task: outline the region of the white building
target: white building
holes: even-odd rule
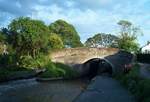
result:
[[[141,48],[141,52],[144,53],[150,53],[150,43],[147,44],[147,45]]]

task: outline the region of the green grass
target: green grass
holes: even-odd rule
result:
[[[9,57],[11,58],[11,56],[3,56],[0,57],[4,63],[1,63],[0,66],[5,68],[0,68],[0,81],[4,81],[9,79],[13,79],[15,76],[15,79],[18,75],[20,77],[32,74],[33,73],[29,73],[35,68],[46,68],[46,71],[40,75],[39,76],[39,77],[48,78],[53,78],[62,77],[66,79],[68,79],[76,77],[79,74],[73,70],[68,66],[60,63],[52,63],[49,57],[45,55],[41,55],[43,54],[36,56],[36,58],[32,58],[31,56],[21,56],[19,61],[18,62],[20,64],[16,65],[16,63],[17,62],[12,59],[11,61],[9,61]],[[15,63],[10,63],[10,64],[7,62],[15,62]],[[4,57],[7,60],[3,60]],[[4,64],[5,66],[2,65]]]
[[[79,74],[77,72],[72,70],[70,67],[61,63],[54,63],[50,62],[49,64],[45,66],[46,70],[46,72],[45,72],[40,75],[39,76],[39,77],[46,78],[53,78],[62,77],[66,79],[70,79],[75,77]]]
[[[116,76],[116,79],[118,79],[124,87],[125,87],[137,98],[138,102],[150,102],[150,79],[142,78],[139,76],[140,70],[140,66],[137,64],[136,63],[128,74],[120,75]]]
[[[3,81],[8,80],[15,76],[15,78],[18,74],[19,73],[28,73],[33,72],[33,70],[24,68],[17,67],[14,67],[10,68],[0,68],[0,81]]]
[[[70,67],[67,65],[60,63],[55,63],[55,65],[56,67],[61,69],[65,71],[64,76],[62,77],[67,78],[73,78],[78,76],[79,74],[79,73],[75,71]]]

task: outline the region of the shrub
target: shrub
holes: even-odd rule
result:
[[[130,92],[134,94],[137,93],[137,86],[136,86],[138,82],[139,78],[139,66],[138,65],[134,65],[132,69],[131,67],[131,71],[130,69],[129,73],[122,75],[121,74],[118,78],[122,84],[126,87],[127,87],[127,88]]]
[[[126,74],[121,75],[123,74],[121,74],[116,76],[115,75],[116,79],[120,80],[123,84],[124,85],[126,86],[128,83],[128,81],[135,80],[136,82],[139,78],[139,66],[140,65],[137,64],[133,65],[133,66],[130,71]]]
[[[139,100],[142,102],[148,102],[148,101],[150,98],[150,79],[142,79],[144,80],[140,80],[138,86],[139,94],[138,92]]]
[[[69,66],[59,63],[54,63],[50,62],[44,67],[46,68],[46,72],[43,73],[39,76],[42,77],[46,78],[57,77],[62,77],[66,79],[68,79],[73,78],[77,76],[77,72],[73,71]]]
[[[1,68],[0,69],[0,82],[3,81],[10,80],[10,79],[19,77],[21,74],[20,75],[17,73],[25,73],[23,72],[28,73],[32,73],[33,71],[34,70],[23,68],[21,68],[17,66],[13,66],[15,67]],[[18,77],[18,75],[19,75],[19,76]]]
[[[50,49],[60,49],[64,48],[63,42],[61,38],[59,37],[60,36],[54,33],[51,33],[48,39],[48,45]]]
[[[19,62],[19,63],[21,67],[30,68],[34,69],[35,68],[44,68],[44,67],[50,60],[47,56],[40,54],[42,55],[39,55],[35,58],[34,58],[31,56],[21,56]]]
[[[16,55],[10,54],[6,55],[0,55],[0,66],[3,67],[8,67],[16,65],[17,59],[15,56]]]
[[[136,96],[139,102],[150,102],[150,79],[141,78],[139,74],[140,72],[140,68],[138,64],[135,64],[129,73],[128,73],[124,75],[118,75],[116,78],[129,90],[132,94]]]
[[[9,71],[2,69],[0,69],[0,81],[6,80],[8,76],[10,73]]]
[[[55,63],[55,66],[58,68],[65,70],[65,74],[64,77],[67,78],[73,78],[78,76],[78,72],[77,72],[70,67],[64,64],[60,63]]]
[[[34,61],[32,57],[30,56],[21,56],[19,60],[19,64],[23,67],[28,67],[26,68],[33,67],[33,61]]]
[[[61,69],[57,68],[56,67],[54,63],[50,62],[46,65],[45,64],[46,71],[39,76],[42,77],[47,78],[56,77],[60,77],[64,75],[65,73],[65,71]]]

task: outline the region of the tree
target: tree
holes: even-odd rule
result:
[[[37,20],[33,20],[27,17],[21,17],[16,19],[15,19],[10,23],[8,27],[11,33],[10,38],[11,38],[11,42],[13,47],[16,51],[18,56],[25,55],[32,55],[30,56],[35,57],[35,55],[39,54],[39,51],[43,48],[47,46],[48,41],[47,37],[48,37],[49,30],[47,26],[41,21]]]
[[[5,40],[6,38],[4,34],[3,35],[1,31],[0,33],[0,54],[4,53],[4,48],[5,50],[4,46],[5,48]]]
[[[48,45],[50,48],[51,49],[59,49],[64,48],[63,42],[60,37],[56,34],[55,33],[51,33],[48,40]]]
[[[97,34],[90,38],[89,37],[85,43],[85,46],[90,47],[118,47],[117,42],[118,38],[114,35],[102,33],[99,33]]]
[[[118,42],[120,50],[121,49],[123,49],[130,52],[134,52],[138,51],[139,45],[136,40],[137,40],[137,36],[139,36],[139,34],[143,34],[142,33],[139,27],[132,26],[134,25],[130,22],[125,20],[122,20],[118,22],[118,24],[120,27],[120,36]]]
[[[80,38],[77,32],[73,26],[74,25],[69,24],[65,21],[61,20],[58,20],[53,23],[49,25],[49,28],[52,33],[54,33],[58,34],[61,38],[63,42],[65,47],[78,47],[82,46],[82,44],[80,40]]]
[[[0,34],[0,43],[5,43],[6,37],[4,34],[3,35],[1,31]]]
[[[120,37],[119,41],[118,39],[118,44],[120,49],[123,49],[129,52],[137,52],[139,48],[139,44],[136,42],[136,40],[129,36],[122,36],[124,37]]]

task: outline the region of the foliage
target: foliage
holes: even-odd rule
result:
[[[74,78],[78,76],[78,72],[75,71],[70,67],[64,64],[60,63],[55,63],[55,66],[58,68],[60,68],[64,70],[65,71],[64,78],[65,78],[69,79]]]
[[[3,68],[5,67],[1,68],[0,69],[0,82],[3,81],[9,80],[14,78],[14,79],[18,77],[20,76],[21,75],[17,73],[33,73],[33,71],[25,68],[21,68],[16,66],[11,67],[13,68]],[[18,76],[18,75],[19,75],[19,76]]]
[[[2,80],[6,80],[6,79],[9,74],[10,73],[6,70],[1,69],[0,72],[0,82]]]
[[[34,58],[31,56],[21,56],[19,60],[19,63],[20,67],[23,67],[31,69],[38,68],[44,68],[44,67],[48,62],[49,64],[50,59],[48,58],[49,57],[42,54],[39,55]]]
[[[15,50],[12,46],[12,38],[11,40],[12,36],[12,32],[7,28],[1,28],[1,32],[5,39],[4,45],[5,43],[6,47],[6,50],[9,51],[7,52],[12,54],[13,53],[14,55],[15,51]]]
[[[132,52],[137,52],[139,48],[139,44],[135,41],[136,40],[132,38],[129,36],[121,36],[119,40],[118,39],[118,44],[120,49],[124,49],[125,51]]]
[[[124,85],[128,85],[129,83],[128,82],[128,78],[131,82],[131,80],[137,80],[135,81],[139,80],[139,65],[134,65],[132,69],[131,67],[131,71],[127,74],[126,74],[123,76],[121,75],[122,80],[124,84]]]
[[[47,78],[56,77],[60,77],[64,76],[65,72],[65,71],[59,68],[55,68],[57,67],[53,64],[55,63],[49,62],[46,66],[45,64],[46,72],[43,73],[39,76],[42,77]]]
[[[134,25],[130,22],[125,20],[122,20],[118,22],[118,24],[120,27],[120,36],[118,42],[120,50],[121,49],[123,49],[130,52],[137,52],[139,47],[139,45],[136,41],[138,36],[142,34],[142,33],[139,27],[132,26]]]
[[[3,35],[1,31],[0,34],[0,43],[5,43],[6,37],[4,34]]]
[[[128,90],[134,95],[135,95],[139,102],[149,102],[150,98],[149,99],[150,95],[150,79],[142,78],[141,78],[139,74],[140,72],[140,68],[138,64],[136,64],[128,74],[124,75],[118,75],[116,78],[126,87],[127,87]]]
[[[32,55],[30,56],[35,57],[36,54],[39,54],[40,49],[46,47],[47,43],[47,38],[49,31],[47,26],[41,21],[37,20],[33,20],[27,17],[21,17],[16,19],[15,19],[8,25],[10,26],[8,26],[11,33],[10,38],[11,38],[11,42],[13,47],[16,51],[19,56],[24,55]]]
[[[0,67],[6,67],[15,66],[17,61],[17,60],[14,54],[10,54],[6,55],[0,55]]]
[[[58,77],[62,77],[66,79],[70,79],[75,77],[79,74],[78,73],[72,70],[69,66],[59,63],[54,63],[50,62],[44,67],[46,68],[46,72],[43,73],[39,76],[45,78]]]
[[[57,34],[53,33],[51,33],[48,40],[48,45],[50,49],[59,49],[64,48],[64,47],[63,43],[61,39]]]
[[[69,24],[66,22],[62,20],[58,20],[53,23],[49,25],[49,28],[52,33],[54,33],[58,34],[61,38],[66,48],[67,47],[78,47],[82,46],[82,42],[81,44],[80,38],[77,32],[73,26],[74,25]]]
[[[0,43],[0,54],[3,54],[4,47],[3,43]]]
[[[6,41],[6,36],[4,34],[3,35],[1,31],[0,33],[0,54],[2,54],[4,50],[4,46],[6,42],[5,39]]]
[[[97,34],[90,38],[89,37],[85,43],[85,46],[90,47],[118,47],[117,40],[119,39],[114,35],[102,33],[98,33],[100,34]]]
[[[145,80],[141,80],[138,85],[139,87],[138,86],[139,90],[139,94],[138,94],[140,97],[140,102],[142,101],[145,102],[150,102],[148,101],[150,98],[150,79],[143,79]]]

